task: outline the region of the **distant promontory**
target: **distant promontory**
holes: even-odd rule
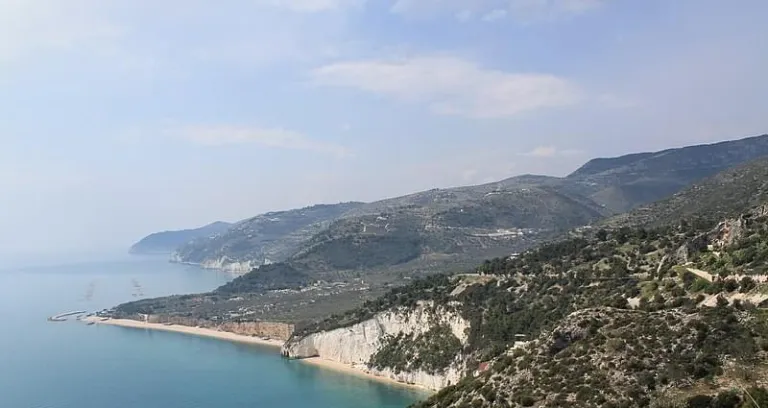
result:
[[[151,234],[145,237],[133,245],[130,249],[130,253],[135,254],[169,254],[182,245],[195,239],[208,237],[219,234],[229,229],[232,224],[225,222],[217,221],[199,228],[173,231],[164,231]]]

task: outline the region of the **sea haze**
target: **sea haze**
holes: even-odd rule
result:
[[[391,386],[281,358],[277,349],[228,342],[173,333],[148,331],[109,326],[88,326],[77,321],[47,322],[48,316],[71,310],[97,310],[142,297],[207,291],[231,279],[231,275],[168,263],[161,257],[138,257],[118,261],[0,270],[0,316],[3,326],[0,344],[0,408],[143,408],[204,407],[359,408],[401,408],[421,398],[424,394],[407,388]]]

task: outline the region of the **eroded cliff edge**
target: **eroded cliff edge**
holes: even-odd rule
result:
[[[293,335],[281,349],[284,356],[298,359],[316,357],[349,365],[367,373],[434,390],[458,383],[465,370],[465,361],[446,353],[447,365],[434,361],[436,357],[426,355],[432,352],[428,345],[437,342],[446,342],[462,348],[468,343],[469,323],[457,311],[436,306],[430,302],[420,302],[415,308],[397,308],[376,314],[371,318],[349,326],[302,335]],[[398,355],[396,350],[405,348],[411,351],[408,355]]]
[[[168,324],[217,330],[245,336],[253,336],[268,339],[280,340],[284,341],[290,338],[294,330],[294,325],[289,323],[258,321],[242,322],[218,322],[207,319],[202,319],[162,315],[137,315],[133,316],[121,316],[119,317],[149,323]]]

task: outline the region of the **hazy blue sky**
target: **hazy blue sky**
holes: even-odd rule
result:
[[[768,1],[751,0],[305,0],[0,0],[0,254],[17,256],[28,253],[121,249],[151,231],[192,226],[219,219],[236,220],[262,212],[324,202],[370,200],[431,188],[485,182],[523,173],[565,174],[590,158],[768,133],[768,25]]]

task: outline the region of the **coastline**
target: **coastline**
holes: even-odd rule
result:
[[[402,382],[386,377],[376,375],[361,369],[359,369],[352,365],[322,358],[320,357],[309,357],[311,358],[298,359],[294,360],[318,367],[322,369],[326,369],[360,377],[394,386],[398,386],[417,390],[431,394],[435,393],[436,391],[430,389],[419,385]]]
[[[262,338],[237,334],[229,332],[203,328],[178,325],[168,325],[156,323],[150,323],[127,319],[112,319],[102,320],[102,318],[92,316],[82,320],[88,322],[92,322],[98,325],[101,324],[132,328],[166,331],[206,337],[235,342],[268,346],[277,348],[281,348],[284,342],[280,340]]]
[[[98,325],[108,325],[138,329],[166,331],[211,338],[228,341],[267,346],[280,349],[283,345],[284,341],[272,339],[267,339],[243,335],[217,330],[179,325],[168,325],[156,323],[150,323],[127,319],[100,318],[96,316],[89,316],[81,321],[94,323]],[[435,391],[422,386],[402,382],[389,378],[373,374],[349,364],[342,363],[317,357],[292,360],[321,368],[364,378],[389,385],[409,388],[433,394]]]

